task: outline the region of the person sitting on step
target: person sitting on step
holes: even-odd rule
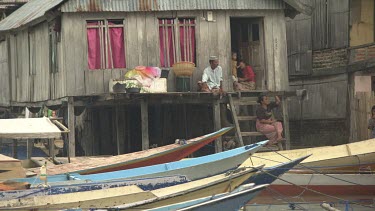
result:
[[[256,114],[257,118],[256,122],[256,126],[257,130],[266,136],[269,140],[268,144],[266,145],[273,145],[277,144],[277,143],[285,140],[282,136],[283,128],[282,123],[272,118],[272,109],[273,109],[279,106],[281,102],[278,96],[275,96],[275,102],[270,102],[269,98],[266,95],[262,94],[258,97],[258,103],[261,105],[257,107]]]

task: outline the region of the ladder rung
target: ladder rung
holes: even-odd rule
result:
[[[239,121],[246,121],[255,120],[258,118],[255,116],[239,116],[237,117]]]
[[[241,136],[263,136],[263,134],[259,132],[241,132]]]

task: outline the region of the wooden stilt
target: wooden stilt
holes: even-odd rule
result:
[[[283,117],[284,130],[284,134],[286,141],[286,149],[289,150],[290,150],[290,138],[289,123],[288,106],[287,98],[286,97],[282,97],[282,101]]]
[[[115,121],[116,137],[116,142],[117,150],[117,154],[120,155],[120,139],[119,135],[120,137],[119,133],[120,135],[119,130],[119,105],[116,105],[115,108]]]
[[[69,133],[68,156],[70,160],[70,157],[75,157],[75,127],[74,108],[74,101],[73,97],[69,97],[68,100],[68,127],[70,131]]]
[[[18,140],[14,139],[13,142],[12,149],[13,153],[11,154],[13,154],[13,158],[16,158],[17,160],[18,154],[18,148],[17,150],[18,146]]]
[[[52,158],[56,157],[55,156],[55,152],[54,154],[55,149],[54,144],[54,139],[48,139],[49,152],[49,156]]]
[[[217,101],[215,101],[212,106],[213,106],[213,116],[214,130],[216,131],[221,129],[221,125],[220,110],[220,103]],[[216,139],[215,144],[215,153],[222,152],[222,138],[220,137]]]
[[[149,149],[149,140],[148,123],[148,104],[146,100],[144,98],[141,102],[141,115],[142,133],[142,150],[146,150]]]

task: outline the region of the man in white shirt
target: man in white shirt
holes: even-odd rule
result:
[[[202,77],[202,81],[198,82],[199,87],[201,92],[206,92],[221,93],[223,92],[222,85],[223,80],[222,69],[220,65],[219,67],[219,61],[217,57],[215,56],[210,56],[209,62],[210,64],[211,65],[204,69]]]

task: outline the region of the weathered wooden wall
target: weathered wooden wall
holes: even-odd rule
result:
[[[8,47],[7,42],[8,41],[4,40],[0,42],[0,88],[1,92],[0,97],[0,106],[9,106],[10,102],[10,88],[9,77],[8,58]]]
[[[243,10],[239,11],[214,11],[214,22],[207,22],[201,18],[206,16],[205,11],[151,12],[123,13],[66,13],[62,14],[61,40],[57,43],[58,63],[57,72],[50,72],[50,53],[48,23],[44,22],[30,28],[9,35],[11,71],[11,100],[17,102],[33,102],[59,98],[67,96],[78,96],[107,93],[110,78],[122,78],[126,71],[140,65],[159,66],[159,53],[158,18],[170,18],[181,17],[196,18],[196,70],[192,77],[192,91],[197,91],[196,82],[201,79],[204,68],[208,66],[208,58],[212,55],[217,55],[224,70],[224,87],[227,91],[232,89],[232,80],[230,76],[231,42],[230,35],[230,17],[237,17],[249,18],[254,17],[263,17],[264,33],[264,52],[260,52],[264,57],[264,63],[266,87],[272,91],[284,90],[288,88],[286,34],[284,14],[282,10]],[[86,20],[101,19],[101,18],[116,19],[125,19],[125,46],[127,69],[88,70],[87,59],[87,47]],[[168,81],[168,91],[175,91],[175,77],[171,71]]]
[[[350,104],[351,116],[351,136],[350,138],[351,142],[366,140],[370,138],[370,130],[368,130],[368,121],[371,117],[371,109],[374,104],[375,106],[375,93],[373,92],[356,92],[351,100]]]
[[[302,118],[303,120],[322,119],[338,119],[347,117],[348,85],[348,78],[347,74],[341,74],[341,75],[325,77],[321,77],[313,79],[303,79],[292,81],[290,84],[291,90],[306,89],[308,94],[308,100],[303,101],[301,106],[300,102],[295,99],[291,99],[289,110],[289,118],[292,120],[299,120]]]
[[[312,37],[313,49],[316,50],[328,48],[336,48],[347,47],[349,42],[349,0],[328,0],[326,3],[326,0],[315,0],[311,2],[314,9],[312,17]]]
[[[17,102],[31,102],[44,101],[50,99],[59,98],[65,96],[64,83],[64,69],[59,65],[60,69],[55,73],[50,73],[50,62],[49,58],[50,54],[49,49],[48,23],[44,22],[31,28],[20,31],[14,34],[10,34],[8,37],[10,48],[10,60],[11,76],[11,100]],[[61,43],[58,43],[58,54],[61,58],[60,47]]]
[[[298,14],[294,19],[286,18],[287,38],[288,57],[288,61],[289,75],[293,76],[306,75],[311,74],[312,70],[312,42],[311,21],[311,17],[303,14]]]
[[[196,20],[196,47],[197,67],[192,77],[193,92],[196,88],[196,83],[201,77],[204,68],[208,66],[208,59],[210,55],[217,55],[224,70],[224,85],[227,90],[232,89],[229,69],[230,59],[230,17],[258,17],[265,16],[264,20],[265,24],[265,38],[266,48],[265,53],[268,87],[271,90],[282,90],[288,87],[287,77],[285,24],[283,11],[214,11],[214,18],[215,22],[208,22],[201,19],[205,14],[199,11],[180,11],[176,12],[127,13],[93,13],[75,14],[71,13],[63,15],[62,24],[62,37],[64,57],[62,67],[66,72],[66,87],[67,95],[83,95],[98,94],[108,92],[108,82],[110,78],[120,78],[126,71],[126,69],[100,70],[88,70],[87,65],[87,49],[85,21],[92,19],[109,18],[113,19],[120,18],[125,18],[126,61],[128,70],[140,65],[152,65],[159,66],[159,48],[158,25],[157,18],[188,17],[194,17]],[[168,84],[168,91],[174,91],[174,74],[170,73]]]

